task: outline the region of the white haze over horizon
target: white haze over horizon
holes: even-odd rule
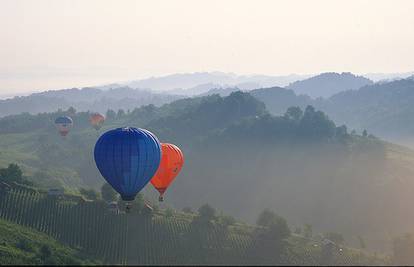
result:
[[[2,42],[0,52],[0,95],[13,95],[34,91],[99,85],[122,81],[134,80],[177,73],[184,73],[218,71],[236,73],[241,75],[258,74],[281,76],[291,74],[317,74],[323,72],[350,72],[360,75],[368,73],[406,73],[414,71],[414,15],[414,1],[368,1],[364,0],[342,1],[323,0],[299,1],[175,0],[168,1],[56,0],[25,1],[21,0],[2,0],[0,4],[0,34]],[[385,77],[372,74],[370,78]]]

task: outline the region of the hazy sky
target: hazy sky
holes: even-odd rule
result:
[[[414,1],[361,1],[333,1],[292,1],[192,0],[139,1],[71,0],[66,1],[52,0],[0,0],[0,94],[37,90],[93,85],[179,72],[214,71],[234,72],[241,74],[269,74],[273,75],[315,73],[326,71],[349,71],[357,73],[376,72],[402,72],[414,70]]]

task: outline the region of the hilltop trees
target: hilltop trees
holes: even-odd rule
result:
[[[329,119],[322,111],[315,111],[315,108],[312,106],[307,106],[303,116],[300,123],[299,130],[300,135],[301,135],[308,139],[323,139],[328,138],[334,136],[335,132],[335,126],[334,122]]]
[[[347,129],[348,128],[344,125],[338,127],[336,127],[335,131],[335,135],[338,139],[343,140],[349,136]]]
[[[282,142],[288,140],[294,141],[317,142],[325,142],[329,140],[340,141],[348,137],[346,126],[336,127],[335,123],[324,113],[320,111],[316,111],[313,106],[307,106],[304,112],[300,107],[289,107],[283,116],[273,116],[267,113],[262,114],[258,116],[246,118],[237,123],[233,123],[220,134],[230,140],[242,139],[249,140],[248,144],[255,138],[260,138],[262,143],[268,141],[272,141],[276,143]]]
[[[244,118],[259,116],[267,113],[264,104],[247,93],[240,92],[235,92],[224,98],[217,95],[213,95],[200,98],[180,100],[164,106],[160,108],[160,112],[169,112],[166,116],[152,120],[147,125],[148,129],[154,129],[158,137],[162,139],[165,135],[171,140],[178,144],[183,142],[187,145],[192,145],[194,141],[203,136],[207,135],[220,129],[225,129],[230,125],[239,121]]]
[[[290,120],[294,120],[292,121],[298,122],[302,119],[303,115],[303,112],[301,108],[296,106],[292,106],[294,107],[289,107],[286,112],[285,111],[284,117]]]

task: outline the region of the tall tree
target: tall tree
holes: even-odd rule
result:
[[[0,179],[6,182],[15,182],[19,183],[23,182],[23,175],[22,171],[18,165],[13,163],[11,164],[9,164],[7,168],[0,169]]]

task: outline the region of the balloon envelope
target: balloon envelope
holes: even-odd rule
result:
[[[55,119],[55,124],[61,136],[66,136],[68,133],[73,124],[73,121],[71,117],[67,116],[62,116]]]
[[[184,163],[184,156],[181,150],[176,146],[172,144],[166,143],[162,143],[162,156],[159,168],[154,176],[151,180],[151,183],[160,194],[162,196],[168,187],[179,173],[181,170]]]
[[[105,120],[105,118],[102,114],[98,113],[93,113],[90,117],[90,122],[93,127],[97,130],[99,130],[102,126]]]
[[[120,194],[123,200],[128,201],[132,201],[136,195],[151,179],[157,170],[161,159],[161,146],[156,136],[150,132],[144,129],[129,127],[124,128],[119,128],[108,131],[101,136],[95,144],[94,153],[95,162],[98,169],[107,182]]]

